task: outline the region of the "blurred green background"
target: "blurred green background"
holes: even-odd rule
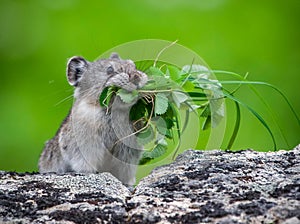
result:
[[[249,79],[269,82],[277,86],[287,95],[297,112],[300,112],[299,86],[300,82],[300,32],[299,28],[300,14],[300,0],[275,1],[206,0],[135,0],[127,1],[121,0],[105,1],[61,0],[0,0],[0,59],[1,66],[0,109],[0,170],[32,171],[37,169],[37,161],[45,141],[53,136],[72,104],[72,99],[62,101],[73,93],[65,78],[65,68],[67,59],[74,55],[81,55],[89,60],[93,60],[110,48],[129,41],[152,38],[173,41],[178,39],[179,43],[197,52],[212,69],[221,69],[245,74],[249,72]],[[245,101],[263,115],[274,130],[279,148],[289,149],[300,143],[300,130],[288,107],[277,93],[266,87],[258,87],[259,91],[277,114],[278,122],[287,138],[288,144],[284,141],[263,105],[248,88],[242,88],[237,97]],[[250,148],[261,150],[272,150],[272,142],[263,126],[247,111],[243,109],[242,126],[233,149]],[[229,102],[228,113],[229,135],[234,121],[233,111]]]

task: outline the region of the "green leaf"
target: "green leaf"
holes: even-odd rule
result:
[[[165,139],[163,135],[163,138],[161,138],[156,142],[160,145],[162,145],[167,147],[168,145],[167,141]]]
[[[116,92],[117,88],[118,87],[111,86],[109,87],[104,88],[100,95],[99,100],[100,106],[104,107],[108,107],[109,104],[113,94]]]
[[[154,109],[155,114],[159,115],[163,114],[167,111],[168,105],[168,99],[165,93],[157,93],[155,99],[155,111]]]
[[[142,157],[139,162],[139,165],[144,165],[152,160],[153,159],[148,156],[149,152],[144,152]]]
[[[171,106],[169,105],[167,110],[166,113],[165,112],[162,116],[167,119],[171,119],[173,123],[174,112]],[[170,105],[170,102],[169,103]]]
[[[214,128],[218,126],[218,125],[224,117],[225,112],[224,105],[224,95],[222,90],[221,85],[218,81],[214,80],[199,78],[196,83],[199,87],[205,89],[205,92],[208,93],[208,97],[211,115],[211,122],[212,128]]]
[[[117,92],[117,95],[120,96],[121,100],[125,103],[130,103],[134,101],[134,100],[138,98],[138,91],[135,90],[131,92],[127,91],[123,89],[119,89]]]
[[[176,106],[179,108],[180,108],[180,104],[186,101],[187,99],[188,101],[188,97],[185,93],[177,91],[173,91],[172,93],[172,97]]]
[[[139,165],[143,165],[147,163],[152,160],[161,156],[166,153],[167,147],[165,145],[161,144],[157,144],[151,151],[146,151],[144,152],[142,157],[139,163]]]
[[[145,90],[157,90],[162,89],[164,90],[171,89],[174,85],[171,81],[164,76],[149,76],[149,81],[146,83],[147,84],[140,89]]]
[[[165,153],[166,151],[166,146],[161,144],[157,144],[151,151],[146,151],[144,155],[146,156],[144,157],[150,157],[148,158],[154,159],[159,157]]]
[[[222,88],[222,87],[221,83],[217,80],[201,78],[198,78],[193,81],[196,85],[197,86],[201,88],[201,89],[214,91]]]
[[[225,113],[224,105],[224,101],[223,99],[215,100],[217,99],[213,99],[209,101],[211,110],[212,122],[212,126],[213,128],[217,127],[220,122],[221,122],[224,117]]]
[[[146,110],[147,110],[146,106],[147,106],[143,101],[142,99],[141,99],[137,101],[137,103],[132,106],[130,110],[129,117],[131,121],[136,121],[143,117],[146,117]]]
[[[162,116],[162,118],[163,118],[167,129],[172,129],[170,128],[174,127],[174,122],[172,118],[173,117],[166,117]]]
[[[99,98],[100,106],[105,107],[103,106],[107,106],[107,105],[105,101],[107,97],[108,89],[108,87],[104,88],[104,89],[101,93]]]
[[[161,135],[165,136],[166,133],[168,128],[167,127],[168,124],[166,122],[164,118],[160,117],[154,117],[152,120],[152,124],[154,124],[157,130]]]
[[[203,110],[200,115],[200,117],[207,117],[211,115],[210,106],[208,103],[203,109]]]
[[[181,72],[182,74],[191,73],[197,75],[202,75],[203,73],[203,77],[207,77],[209,73],[209,69],[206,67],[202,65],[192,64],[194,65],[187,65],[183,66]]]
[[[191,112],[195,111],[201,107],[201,106],[193,104],[188,104],[189,106],[189,112]]]
[[[204,122],[202,126],[202,130],[206,130],[210,128],[211,126],[211,116],[207,116],[204,121]]]
[[[193,83],[190,81],[186,81],[182,87],[186,92],[190,92],[194,90],[195,86],[194,83]]]
[[[157,158],[163,155],[166,151],[166,149],[167,149],[165,145],[159,144],[151,151],[151,154],[153,158]]]
[[[147,73],[146,71],[152,66],[153,66],[153,62],[155,61],[151,60],[141,60],[139,61],[135,60],[134,63],[135,64],[137,69],[143,72],[146,72],[146,75]]]
[[[181,78],[181,72],[177,67],[173,66],[169,66],[171,65],[167,66],[167,70],[166,74],[169,75],[172,80],[176,82]]]
[[[153,67],[153,66],[149,68],[146,73],[150,76],[164,76],[164,74],[159,68],[155,67]]]
[[[165,132],[165,137],[169,139],[173,139],[173,133],[171,129],[167,129],[166,134]]]
[[[155,136],[153,128],[150,124],[146,129],[142,131],[137,134],[137,141],[139,145],[143,146],[149,143],[154,140],[154,136]]]

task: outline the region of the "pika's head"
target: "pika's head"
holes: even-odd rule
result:
[[[92,62],[90,62],[79,56],[75,56],[71,58],[68,62],[67,67],[67,78],[69,83],[76,88],[74,96],[77,98],[79,97],[92,98],[91,100],[97,100],[100,94],[104,88],[110,86],[114,86],[119,87],[130,92],[144,86],[148,80],[147,75],[144,73],[136,69],[134,62],[130,60],[122,60],[117,53],[112,53],[109,59],[102,59]]]

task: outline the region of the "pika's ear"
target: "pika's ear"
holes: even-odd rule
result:
[[[114,53],[116,52],[112,53],[111,54],[110,59],[115,59],[120,60],[121,59],[119,55],[117,54],[119,53]]]
[[[77,56],[73,56],[75,57],[70,58],[67,64],[67,69],[66,74],[67,72],[67,77],[69,84],[76,87],[78,84],[83,74],[87,69],[88,65],[88,63],[83,57]]]

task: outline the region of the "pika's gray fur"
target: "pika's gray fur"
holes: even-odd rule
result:
[[[131,122],[129,120],[129,112],[132,105],[123,103],[119,97],[114,97],[109,110],[100,106],[99,101],[100,94],[105,87],[112,86],[116,86],[124,89],[130,91],[140,88],[147,82],[147,76],[142,72],[137,70],[134,63],[130,60],[123,60],[116,54],[112,54],[109,59],[101,59],[94,62],[88,62],[84,58],[76,56],[71,58],[68,62],[67,67],[67,78],[69,83],[75,87],[74,96],[74,103],[69,114],[62,123],[54,138],[46,142],[45,147],[39,159],[39,170],[41,173],[52,172],[61,173],[72,172],[85,173],[110,172],[126,185],[133,185],[135,181],[136,168],[140,159],[142,148],[137,144]]]

